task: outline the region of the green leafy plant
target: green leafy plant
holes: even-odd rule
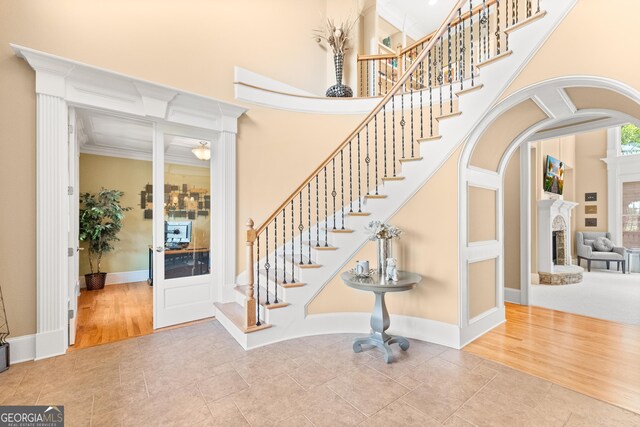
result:
[[[621,151],[623,155],[628,154],[633,154],[640,153],[640,128],[631,124],[629,124],[621,127]]]
[[[113,242],[118,241],[117,235],[122,228],[122,222],[124,218],[124,212],[131,210],[131,207],[121,207],[120,200],[124,193],[120,191],[102,188],[98,193],[80,193],[80,209],[79,213],[80,221],[79,239],[88,243],[88,256],[91,273],[100,273],[100,267],[103,255],[114,249]],[[94,272],[94,264],[97,268]]]

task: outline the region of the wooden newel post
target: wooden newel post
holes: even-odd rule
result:
[[[247,251],[247,280],[246,303],[246,309],[245,328],[248,329],[255,326],[257,322],[256,313],[256,301],[254,297],[254,253],[253,248],[256,237],[256,233],[253,220],[250,218],[247,223],[247,237],[246,241]]]

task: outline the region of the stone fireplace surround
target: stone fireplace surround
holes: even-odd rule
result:
[[[538,272],[541,284],[557,285],[578,283],[582,281],[583,268],[571,264],[571,210],[579,204],[559,199],[538,200]],[[556,241],[556,253],[553,252],[554,246],[554,233]],[[554,265],[554,258],[557,259]]]

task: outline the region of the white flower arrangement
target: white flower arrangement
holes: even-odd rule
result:
[[[401,232],[403,231],[396,227],[380,221],[371,221],[365,228],[369,235],[368,239],[372,241],[379,239],[389,239],[400,238]]]

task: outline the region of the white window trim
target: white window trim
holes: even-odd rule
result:
[[[608,230],[612,233],[615,243],[621,245],[622,243],[622,190],[624,182],[631,182],[640,181],[640,154],[622,155],[620,151],[621,133],[621,126],[609,128],[607,132],[607,157],[602,160],[607,164],[608,184]]]

